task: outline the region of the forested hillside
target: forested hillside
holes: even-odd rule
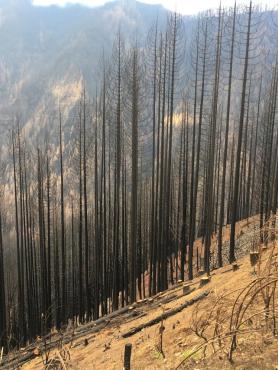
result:
[[[33,127],[28,132],[28,137],[33,136],[36,141],[41,130],[48,126],[50,120],[45,116],[57,116],[58,100],[62,101],[66,115],[80,97],[80,82],[83,78],[87,84],[87,88],[92,96],[95,92],[95,88],[100,73],[99,66],[104,55],[109,55],[117,32],[120,27],[127,46],[137,40],[138,46],[142,46],[147,32],[158,15],[160,23],[165,23],[167,11],[160,6],[152,6],[131,1],[124,2],[120,1],[111,2],[102,7],[90,8],[74,5],[62,8],[55,6],[45,7],[31,6],[31,0],[1,0],[0,5],[0,91],[1,133],[6,134],[17,114],[20,118],[21,126]]]
[[[2,144],[0,194],[0,341],[5,351],[22,346],[54,328],[63,329],[69,322],[84,323],[108,314],[138,300],[165,290],[180,280],[192,280],[201,269],[209,275],[211,270],[236,260],[235,232],[238,221],[260,215],[260,227],[276,213],[278,196],[278,130],[276,112],[278,82],[277,37],[278,16],[276,12],[263,11],[253,6],[209,11],[189,20],[175,13],[166,14],[164,10],[131,3],[129,11],[139,12],[134,18],[114,15],[126,8],[118,3],[91,10],[79,7],[62,10],[54,7],[46,10],[32,8],[26,14],[34,16],[34,22],[44,27],[38,12],[53,12],[51,19],[58,33],[42,32],[37,46],[26,41],[30,48],[45,48],[42,54],[33,49],[29,61],[21,59],[22,70],[12,67],[15,60],[25,55],[25,45],[0,45],[11,60],[2,68],[3,86],[10,86],[11,90],[3,89],[3,122],[9,125]],[[87,46],[91,29],[72,24],[69,39],[59,38],[62,21],[81,19],[74,12],[81,12],[83,21],[94,13],[108,40],[97,31],[97,51]],[[55,60],[43,40],[49,36],[48,43],[62,51]],[[229,242],[223,240],[223,233],[230,224]],[[116,30],[116,36],[106,31],[106,23]],[[12,16],[16,16],[19,3],[15,1]],[[9,28],[10,23],[4,18],[2,28]],[[91,55],[99,55],[90,67]],[[112,13],[101,26],[107,11]],[[267,232],[261,232],[261,239],[268,238]],[[127,33],[137,29],[134,37]],[[15,85],[18,93],[12,98]]]

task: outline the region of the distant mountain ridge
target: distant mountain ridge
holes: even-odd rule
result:
[[[85,80],[87,90],[92,97],[95,93],[96,82],[99,78],[101,61],[103,54],[110,57],[114,40],[120,27],[123,38],[128,48],[136,41],[138,45],[144,47],[148,32],[158,18],[161,23],[165,22],[170,12],[160,5],[150,5],[131,0],[119,0],[109,2],[102,6],[93,8],[79,5],[72,5],[64,7],[54,6],[45,7],[32,5],[31,0],[0,0],[0,143],[6,140],[6,134],[12,126],[16,116],[25,129],[26,135],[37,139],[43,128],[50,127],[52,118],[58,111],[58,100],[66,110],[74,106],[80,97],[82,86],[81,79]],[[266,35],[262,44],[275,46],[276,40],[271,12],[265,12],[262,20]],[[192,30],[196,24],[196,17],[185,17],[185,37],[188,49],[192,41]],[[185,65],[190,65],[190,57],[184,59]],[[271,66],[272,61],[268,58],[267,63]],[[240,95],[235,92],[235,98]]]
[[[1,119],[0,126],[1,133],[5,132],[11,125],[11,121],[16,115],[29,130],[34,135],[38,125],[42,126],[45,119],[43,112],[49,106],[54,109],[53,104],[57,104],[58,99],[65,100],[67,104],[74,104],[79,94],[81,76],[84,77],[89,90],[94,90],[94,82],[97,78],[98,66],[102,53],[110,54],[115,36],[120,24],[122,34],[128,44],[136,40],[145,40],[148,30],[158,17],[164,20],[169,12],[159,5],[149,5],[133,1],[112,1],[100,7],[90,8],[79,5],[73,5],[64,7],[52,6],[47,7],[33,6],[30,0],[0,0],[0,115]]]

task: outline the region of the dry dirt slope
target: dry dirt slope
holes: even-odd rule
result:
[[[176,369],[186,357],[194,351],[203,341],[191,330],[195,328],[192,319],[197,314],[199,324],[212,310],[213,303],[224,293],[230,293],[230,300],[227,300],[227,312],[231,309],[234,299],[238,296],[238,291],[256,280],[260,274],[258,266],[256,268],[256,275],[250,264],[250,256],[248,255],[238,260],[239,270],[235,271],[228,265],[212,272],[210,282],[204,286],[200,288],[200,277],[195,278],[190,285],[191,293],[184,296],[182,284],[173,288],[145,302],[140,302],[133,308],[119,316],[113,317],[102,324],[102,329],[97,333],[93,333],[95,327],[91,325],[81,337],[74,337],[72,344],[64,345],[64,351],[66,352],[65,369],[78,369],[83,370],[122,369],[125,343],[132,343],[132,369],[140,370],[147,369]],[[277,343],[275,337],[267,332],[262,332],[259,336],[248,332],[248,335],[242,335],[238,340],[238,346],[234,354],[232,364],[227,360],[226,349],[223,344],[223,350],[211,356],[211,349],[207,348],[207,357],[203,361],[203,348],[182,364],[179,368],[198,369],[224,369],[228,368],[247,369],[278,369]],[[191,305],[164,320],[163,345],[164,358],[159,350],[160,332],[161,323],[150,326],[127,338],[123,338],[124,334],[142,324],[146,323],[162,314],[178,308],[205,292],[209,293],[207,297],[203,298],[197,303]],[[38,357],[22,367],[25,370],[37,370],[46,369],[41,356]],[[277,253],[274,243],[270,243],[268,249],[262,252],[262,261],[269,261],[269,256],[275,257]],[[53,358],[60,352],[56,349],[50,353],[50,358]],[[261,302],[257,301],[257,306],[261,306]],[[210,320],[216,320],[213,315]]]
[[[80,369],[84,370],[95,369],[122,369],[124,345],[131,342],[133,346],[132,355],[132,369],[175,369],[188,354],[199,345],[200,340],[192,331],[192,315],[197,309],[200,314],[205,316],[211,309],[211,299],[225,291],[229,292],[249,284],[254,278],[253,269],[250,265],[249,255],[240,260],[240,269],[234,273],[229,265],[212,273],[211,282],[199,289],[199,277],[193,281],[191,288],[196,290],[184,297],[182,287],[167,292],[155,299],[153,303],[147,303],[136,310],[147,315],[138,318],[128,319],[122,322],[122,318],[110,323],[99,334],[87,335],[73,343],[73,347],[69,349],[71,358],[66,363],[67,369]],[[254,337],[252,349],[249,344],[250,336],[245,341],[244,337],[240,339],[238,348],[234,355],[234,364],[229,364],[224,353],[210,357],[205,361],[202,360],[202,352],[197,353],[192,359],[184,363],[180,368],[211,369],[233,368],[244,369],[276,369],[278,365],[277,346],[275,337],[264,335],[261,341]],[[121,336],[131,329],[156,317],[162,313],[179,306],[205,291],[210,291],[209,295],[197,304],[193,305],[170,317],[164,321],[163,348],[165,359],[158,350],[160,324],[153,325],[126,339]],[[22,368],[25,370],[44,369],[41,358],[39,357]],[[177,294],[175,299],[168,303],[162,303],[158,307],[155,302],[163,302]],[[85,347],[85,337],[89,344]]]

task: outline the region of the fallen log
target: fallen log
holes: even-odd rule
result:
[[[75,330],[73,335],[70,333],[64,333],[62,337],[58,338],[51,338],[51,342],[46,343],[46,349],[51,350],[57,347],[62,340],[62,344],[68,344],[86,335],[95,334],[99,332],[104,329],[108,324],[113,326],[119,324],[124,321],[127,322],[137,319],[146,315],[146,313],[142,312],[134,311],[130,312],[129,307],[126,307],[104,317],[100,319],[94,321],[90,323],[79,327],[79,330]],[[34,348],[38,347],[38,343],[36,343],[21,351],[17,352],[16,356],[12,358],[8,356],[5,357],[1,365],[1,370],[9,369],[17,366],[21,366],[27,362],[37,357],[34,353]],[[122,314],[126,314],[124,317],[120,316],[120,311]]]
[[[125,316],[125,319],[117,318],[112,321],[110,327],[113,328],[113,327],[121,325],[124,321],[124,324],[126,324],[139,319],[147,315],[147,312],[143,312],[135,311],[133,315]]]
[[[15,358],[9,360],[11,361],[6,360],[6,363],[2,363],[1,368],[1,370],[10,369],[20,368],[24,363],[28,362],[34,358],[36,357],[33,352],[29,352],[31,353],[22,354],[20,355],[22,356],[18,357]]]
[[[83,332],[75,333],[73,337],[72,334],[68,333],[63,335],[62,339],[61,338],[53,340],[49,343],[46,343],[45,347],[47,351],[56,348],[59,344],[62,341],[63,345],[71,343],[72,341],[80,338],[87,334],[97,333],[106,327],[109,323],[111,322],[107,320],[106,322],[101,322],[98,326],[90,328]],[[24,353],[18,351],[14,358],[9,358],[7,355],[4,359],[2,363],[1,370],[16,368],[37,357],[32,348],[28,349],[24,349]],[[37,343],[34,347],[38,346]]]
[[[51,341],[46,343],[46,350],[51,350],[57,347],[62,340],[63,344],[67,344],[86,335],[96,333],[102,330],[108,325],[118,324],[129,319],[136,319],[147,314],[148,309],[143,313],[138,312],[138,317],[135,311],[130,312],[130,306],[126,306],[122,308],[98,319],[82,325],[74,329],[74,337],[71,332],[63,333],[62,338],[58,335],[47,334],[42,340],[48,339]],[[35,358],[34,350],[38,345],[38,343],[33,343],[25,348],[23,351],[19,351],[11,359],[11,354],[3,357],[1,365],[1,370],[9,369],[20,366]],[[169,303],[178,297],[173,293],[171,296],[161,297],[158,295],[153,297],[153,301],[150,308],[152,309],[157,307],[161,304]],[[135,302],[132,306],[135,308],[142,306],[146,306],[140,302],[139,304]],[[170,312],[172,311],[167,311],[167,316]],[[195,303],[193,302],[188,305]]]
[[[168,318],[169,317],[173,316],[180,312],[184,309],[192,305],[198,301],[208,296],[209,292],[210,291],[205,291],[188,301],[179,306],[164,313],[151,320],[136,327],[130,330],[122,335],[123,338],[127,338],[141,331],[141,330],[154,325]]]
[[[130,306],[126,306],[124,307],[119,309],[96,320],[90,322],[86,324],[84,324],[80,326],[75,329],[75,332],[83,332],[88,329],[92,327],[95,327],[106,322],[107,320],[111,320],[111,319],[124,314],[128,312]],[[135,308],[136,307],[136,303],[134,303]]]
[[[119,317],[129,312],[129,305],[122,308],[98,319],[82,325],[74,329],[74,340],[75,340],[87,334],[97,333],[103,329],[109,324],[110,324],[111,320]],[[2,360],[1,366],[1,370],[9,369],[16,366],[22,365],[27,362],[36,357],[33,352],[36,347],[37,347],[38,343],[34,343],[28,346],[22,351],[18,351],[16,355],[12,358],[8,355],[4,356]],[[48,339],[51,341],[46,343],[46,349],[51,350],[57,347],[62,338],[58,335],[52,335],[49,333],[43,338],[43,342]],[[63,333],[62,340],[63,344],[68,344],[73,340],[72,333]],[[137,303],[134,303],[135,308]]]
[[[174,300],[178,298],[179,297],[175,294],[172,294],[172,295],[165,297],[160,300],[159,304],[164,304],[169,303]]]

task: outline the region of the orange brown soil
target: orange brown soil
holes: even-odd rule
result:
[[[176,300],[148,312],[147,316],[130,322],[122,323],[116,327],[108,327],[98,334],[85,336],[73,344],[73,348],[70,348],[71,359],[68,365],[68,369],[83,370],[94,370],[111,369],[120,370],[123,366],[123,359],[124,347],[126,343],[132,343],[132,369],[137,370],[174,369],[182,360],[188,351],[192,350],[199,341],[192,332],[190,328],[191,324],[191,316],[195,307],[194,305],[167,319],[164,323],[165,329],[163,337],[163,348],[165,355],[165,360],[156,348],[159,340],[159,330],[160,324],[145,329],[141,332],[126,339],[121,338],[121,335],[133,327],[150,320],[165,311],[178,306],[203,291],[210,290],[213,295],[215,291],[230,290],[242,286],[252,280],[252,267],[251,269],[248,255],[240,261],[240,268],[237,272],[233,272],[230,266],[223,267],[212,274],[211,282],[202,288],[198,288],[200,277],[193,280],[191,285],[197,289],[191,294],[186,296],[182,296],[182,288],[178,288],[176,292],[179,296]],[[23,366],[23,370],[40,370],[44,369],[41,358],[38,358]],[[205,301],[209,304],[209,300],[205,299],[202,305],[202,310],[209,310],[210,306]],[[89,343],[86,347],[84,344],[84,338],[87,338]],[[196,369],[206,368],[199,365],[195,364]],[[164,292],[164,297],[174,292]],[[193,368],[191,362],[189,368]]]
[[[197,309],[207,313],[211,308],[210,296],[217,295],[225,291],[230,291],[245,286],[254,279],[253,269],[250,265],[250,256],[245,256],[238,261],[240,268],[234,273],[230,265],[214,271],[211,275],[211,281],[203,287],[199,287],[200,278],[195,278],[190,284],[194,290],[191,294],[184,296],[182,286],[165,292],[159,295],[159,299],[175,294],[177,295],[176,299],[159,307],[151,308],[147,302],[139,308],[147,314],[143,317],[130,319],[126,322],[120,322],[114,326],[108,326],[98,334],[86,335],[82,338],[77,340],[69,350],[71,357],[67,364],[67,369],[83,370],[122,369],[125,343],[132,343],[132,370],[175,369],[189,352],[200,342],[191,329],[191,322],[192,314],[196,308],[196,303],[164,321],[165,330],[163,336],[163,349],[165,356],[164,359],[157,346],[159,341],[159,324],[149,327],[127,339],[122,339],[122,334],[133,328],[158,316],[163,312],[176,307],[205,291],[210,291],[209,297],[202,300]],[[277,358],[276,351],[277,345],[274,338],[266,344],[261,346],[259,353],[248,356],[250,349],[235,356],[235,363],[232,365],[224,359],[225,355],[204,361],[200,359],[189,360],[180,368],[197,369],[227,369],[231,368],[244,369],[275,369],[274,362]],[[44,370],[41,357],[38,357],[24,366],[22,370]],[[85,345],[85,337],[88,341],[88,345]],[[268,352],[268,357],[264,355],[264,351]]]
[[[140,304],[138,310],[145,316],[125,319],[118,319],[108,323],[106,327],[96,334],[85,333],[83,337],[73,340],[72,346],[66,345],[70,354],[70,359],[66,363],[66,369],[82,370],[123,369],[123,363],[124,347],[126,343],[132,343],[132,370],[138,370],[175,369],[188,354],[199,344],[199,340],[192,331],[192,314],[197,308],[197,304],[188,307],[164,321],[163,343],[164,359],[158,348],[160,323],[144,329],[138,333],[126,339],[121,336],[131,329],[149,321],[167,311],[177,307],[203,292],[210,291],[209,297],[202,300],[197,309],[207,313],[211,308],[210,297],[225,291],[230,291],[247,285],[254,277],[252,273],[253,269],[250,265],[249,254],[238,261],[240,268],[237,272],[233,272],[230,264],[212,272],[210,282],[202,288],[199,287],[201,277],[196,277],[190,284],[192,291],[189,295],[183,295],[183,285],[174,287],[163,293],[158,294],[151,303]],[[231,368],[246,369],[275,369],[274,365],[276,343],[272,341],[267,346],[270,360],[268,362],[262,352],[256,355],[252,354],[252,358],[239,355],[238,363],[232,365],[227,361],[223,362],[223,358],[213,358],[204,360],[194,359],[189,360],[180,368],[197,369],[227,369]],[[46,369],[41,356],[37,356],[35,359],[22,366],[22,370],[42,370]],[[258,218],[254,217],[247,222],[246,220],[238,223],[237,234],[251,232],[253,225],[258,223]],[[173,295],[177,296],[171,302],[159,305],[155,303]],[[226,227],[224,231],[224,241],[228,240],[230,227]],[[54,350],[50,353],[50,357],[54,357],[58,350]],[[197,246],[201,247],[201,241],[197,241]]]

